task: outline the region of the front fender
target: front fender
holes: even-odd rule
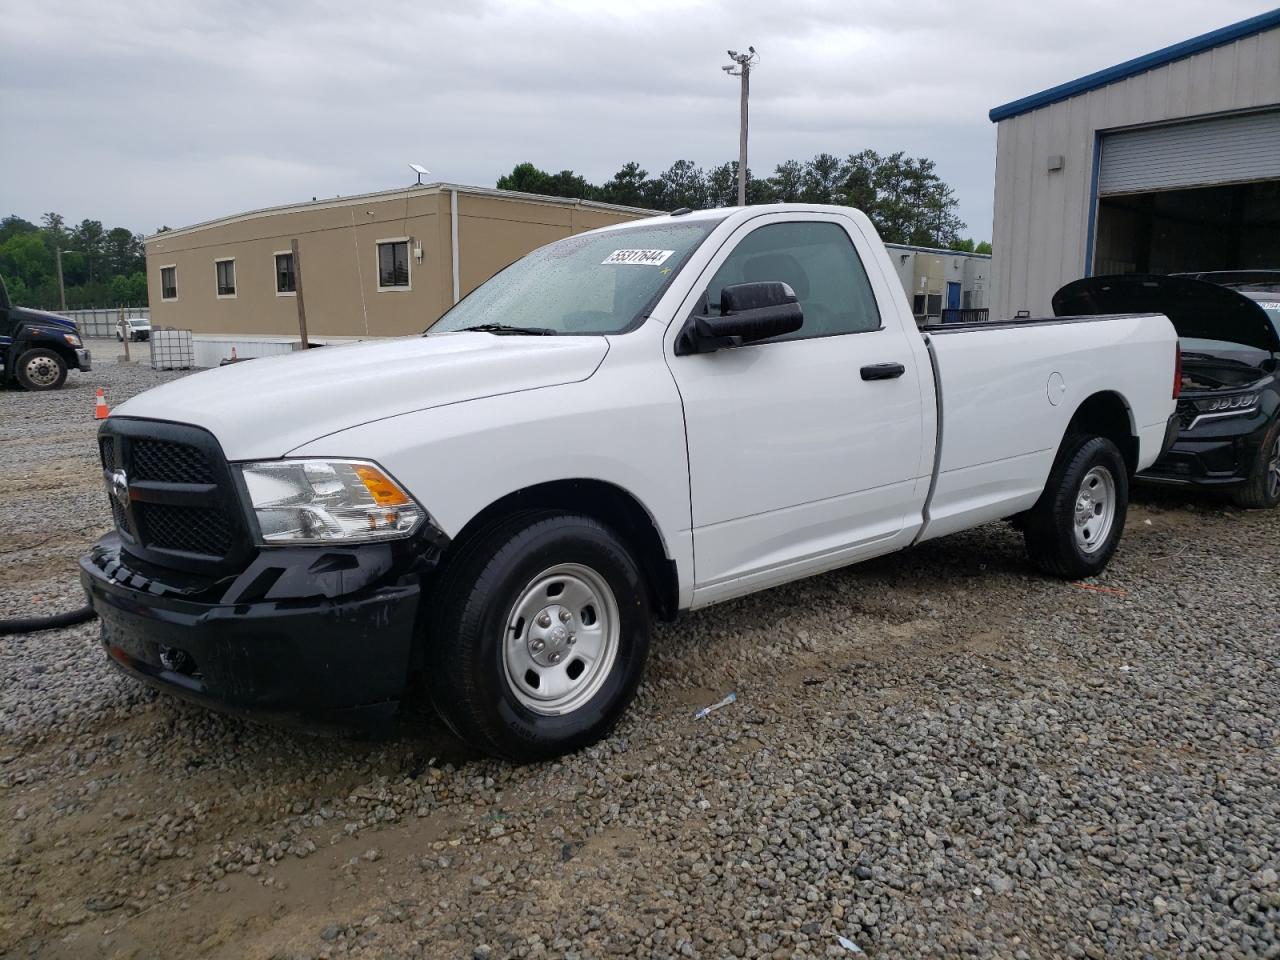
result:
[[[670,559],[677,563],[682,606],[692,591],[693,564],[687,459],[682,408],[673,382],[666,376],[654,376],[653,366],[638,364],[615,367],[609,374],[574,383],[486,398],[411,413],[355,427],[310,442],[290,451],[290,456],[360,457],[378,461],[423,504],[446,535],[453,537],[486,507],[526,487],[562,480],[597,480],[619,487],[639,502],[651,516]]]

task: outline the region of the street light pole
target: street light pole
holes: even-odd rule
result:
[[[759,59],[753,46],[748,46],[748,53],[742,54],[732,50],[726,51],[734,64],[721,67],[728,75],[740,77],[740,124],[738,180],[738,206],[747,205],[747,157],[749,81],[751,68]]]

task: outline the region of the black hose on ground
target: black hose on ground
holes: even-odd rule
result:
[[[96,618],[97,614],[91,606],[86,606],[64,613],[43,617],[34,617],[0,620],[0,636],[28,633],[76,625]]]

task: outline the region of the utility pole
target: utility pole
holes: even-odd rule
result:
[[[740,77],[740,132],[738,178],[738,206],[747,205],[747,159],[749,82],[751,67],[758,62],[759,58],[753,46],[748,46],[748,53],[742,54],[732,50],[727,51],[729,57],[735,63],[721,67],[728,75]]]
[[[62,251],[60,247],[56,247],[56,261],[57,273],[60,297],[60,310],[65,313],[66,309],[65,289],[64,285],[62,263]]]

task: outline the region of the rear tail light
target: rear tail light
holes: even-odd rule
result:
[[[1176,400],[1180,397],[1182,382],[1182,354],[1180,344],[1175,344],[1175,361],[1174,376],[1172,392],[1172,398]]]

